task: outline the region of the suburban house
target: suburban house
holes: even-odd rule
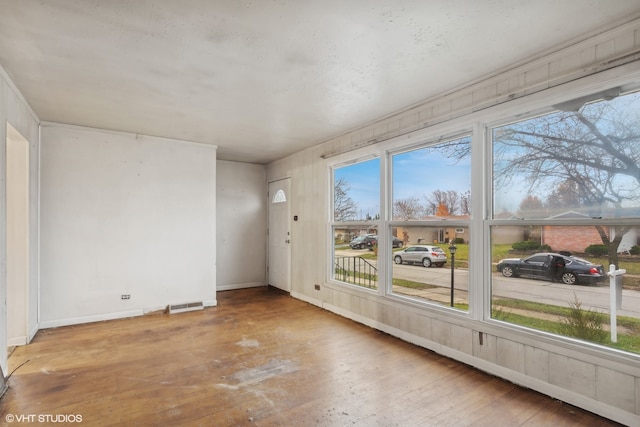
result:
[[[549,245],[554,251],[567,251],[577,253],[584,253],[586,248],[591,245],[597,245],[602,244],[602,239],[598,231],[595,227],[572,227],[570,233],[562,233],[552,227],[543,227],[541,234],[541,244]],[[638,244],[638,235],[636,227],[632,227],[624,236],[617,249],[618,253],[629,252],[632,247]],[[585,217],[585,214],[573,211],[569,211],[554,216],[554,218],[560,218]],[[615,231],[606,227],[605,231],[611,238],[615,237]]]
[[[518,240],[527,225],[543,227],[544,242],[557,249],[578,250],[595,237],[592,224],[637,224],[640,217],[517,220],[493,215],[491,131],[522,119],[562,110],[567,102],[604,102],[640,90],[640,3],[636,0],[420,2],[402,7],[394,2],[295,2],[226,2],[150,0],[145,2],[0,0],[0,237],[0,393],[5,389],[10,347],[27,345],[43,329],[137,316],[187,302],[216,307],[218,291],[271,285],[298,299],[623,424],[640,426],[640,355],[510,323],[491,317],[495,267],[491,264],[490,245]],[[437,144],[460,135],[469,137],[471,216],[401,222],[391,218],[393,179],[389,158],[420,146]],[[393,267],[386,244],[407,231],[410,243],[447,243],[461,237],[469,247],[468,308],[432,304],[395,294],[386,283]],[[336,221],[332,213],[335,171],[378,158],[376,194],[382,215],[370,221]],[[378,234],[380,281],[376,290],[343,282],[332,272],[335,239],[373,231]],[[552,234],[567,223],[582,230],[574,240]],[[452,180],[456,175],[433,174],[433,180]]]

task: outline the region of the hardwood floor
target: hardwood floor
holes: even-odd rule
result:
[[[6,416],[33,416],[34,426],[45,415],[60,421],[74,421],[73,416],[81,417],[82,424],[94,426],[153,425],[282,426],[609,426],[617,424],[587,412],[515,385],[300,301],[271,288],[218,292],[218,307],[181,314],[157,314],[135,318],[41,330],[30,345],[16,348],[10,358],[9,389],[0,402],[1,423],[8,424]]]

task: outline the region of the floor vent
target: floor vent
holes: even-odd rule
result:
[[[193,303],[177,304],[168,306],[168,310],[169,314],[180,313],[190,311],[201,310],[205,307],[202,302],[191,302]]]

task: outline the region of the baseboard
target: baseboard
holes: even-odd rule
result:
[[[39,325],[36,325],[30,332],[28,338],[27,343],[30,343],[33,339],[40,328]]]
[[[77,317],[73,318],[44,321],[40,321],[40,329],[44,329],[65,326],[111,320],[140,316],[144,314],[144,310],[132,310],[120,312],[101,314],[97,315]]]
[[[323,304],[322,300],[310,297],[308,295],[294,291],[291,291],[290,295],[292,297],[308,303],[322,308]]]
[[[222,291],[242,289],[257,287],[265,286],[267,285],[263,282],[249,282],[245,283],[229,284],[223,285],[219,285],[216,287],[217,291]]]
[[[17,337],[10,337],[7,339],[7,343],[8,347],[17,346],[22,346],[27,344],[27,337],[25,336],[21,336]]]

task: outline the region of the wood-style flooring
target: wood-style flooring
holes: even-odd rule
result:
[[[487,426],[609,426],[617,424],[577,408],[516,385],[300,301],[274,289],[265,287],[218,293],[218,307],[180,314],[164,314],[41,330],[29,345],[16,348],[10,357],[9,389],[0,401],[0,425],[64,425],[63,421],[75,421],[65,425],[108,426]]]

